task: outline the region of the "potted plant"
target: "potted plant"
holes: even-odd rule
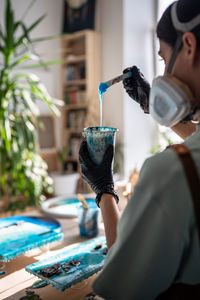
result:
[[[53,180],[53,187],[54,193],[56,196],[60,196],[70,194],[75,194],[78,181],[78,180],[80,176],[78,172],[74,172],[74,171],[67,168],[66,163],[68,157],[70,153],[70,146],[66,146],[57,152],[58,154],[59,161],[60,165],[60,172],[55,172],[51,173],[51,176]]]
[[[5,15],[5,23],[4,30],[0,26],[0,131],[0,204],[10,210],[18,208],[22,208],[27,205],[35,205],[44,199],[44,192],[52,193],[52,179],[48,176],[46,164],[38,153],[39,147],[36,126],[40,119],[39,117],[40,113],[35,101],[41,100],[45,102],[53,113],[60,113],[55,105],[60,104],[59,100],[51,98],[45,87],[36,75],[22,69],[26,68],[46,66],[53,62],[43,63],[40,57],[35,53],[33,45],[36,42],[44,40],[42,38],[33,40],[30,35],[33,30],[44,18],[44,16],[39,17],[33,24],[27,26],[20,20],[16,21],[10,0],[6,0]],[[33,60],[37,60],[37,64],[33,66]]]

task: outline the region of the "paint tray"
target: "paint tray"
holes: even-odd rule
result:
[[[47,259],[42,260],[26,267],[25,270],[34,275],[40,278],[53,286],[59,290],[63,291],[80,282],[88,278],[102,269],[104,263],[105,257],[106,243],[105,236],[101,236],[83,243],[71,249],[62,252],[58,254]],[[57,267],[58,273],[51,276],[50,277],[44,276],[43,271],[53,267]],[[80,263],[79,265],[71,266],[70,263],[72,260]],[[65,268],[69,265],[69,269]]]
[[[14,216],[6,218],[0,219],[0,261],[8,261],[15,257],[23,254],[27,251],[47,244],[63,238],[63,234],[61,230],[61,226],[59,222],[51,218],[44,217],[24,216]]]

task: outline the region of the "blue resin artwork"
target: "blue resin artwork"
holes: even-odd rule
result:
[[[6,271],[0,271],[0,275],[5,275],[6,273]]]
[[[26,267],[25,270],[34,275],[40,278],[53,286],[59,290],[63,291],[80,282],[88,278],[103,268],[107,246],[106,248],[106,241],[105,236],[101,236],[83,243],[71,249],[62,252],[47,259],[42,260],[38,262],[32,264]]]
[[[80,202],[76,196],[77,195],[72,195],[68,196],[65,196],[57,197],[47,200],[46,201],[42,203],[42,208],[43,212],[51,216],[61,218],[70,218],[77,217],[78,215],[78,208],[80,204]],[[89,205],[96,204],[95,199],[95,195],[93,194],[94,195],[83,194],[87,204]]]
[[[116,133],[118,129],[111,127],[86,127],[88,128],[84,128],[82,133],[84,138],[86,139],[87,144],[89,153],[91,158],[94,163],[99,164],[101,163],[106,150],[109,146],[110,145],[115,145],[115,141]]]
[[[50,218],[45,217],[23,216],[15,216],[11,217],[0,219],[0,261],[8,261],[15,257],[23,254],[27,251],[47,244],[63,238],[63,234],[61,228],[61,226],[59,222]]]

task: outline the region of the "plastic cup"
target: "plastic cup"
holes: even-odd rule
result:
[[[109,145],[111,145],[115,146],[115,143],[116,133],[118,130],[117,128],[109,127],[88,127],[83,129],[83,135],[86,140],[88,148],[89,153],[91,158],[94,163],[99,164],[102,162],[104,154]]]
[[[88,207],[88,210],[85,210],[81,203],[78,207],[78,221],[80,233],[80,236],[87,237],[89,238],[97,236],[99,232],[100,215],[100,211],[96,204],[97,203],[87,203]]]

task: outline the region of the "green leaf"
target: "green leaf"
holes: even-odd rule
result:
[[[11,139],[11,133],[10,122],[8,118],[6,118],[5,121],[5,127],[6,135],[9,142]]]
[[[35,1],[36,0],[32,0],[31,2],[26,9],[23,14],[21,18],[19,19],[23,20],[27,15],[33,5]]]
[[[26,102],[29,107],[31,112],[33,112],[31,113],[37,115],[35,116],[39,115],[39,110],[38,108],[31,98],[31,96],[29,92],[25,90],[22,90],[22,97],[25,102]]]
[[[28,29],[27,31],[29,32],[33,30],[46,16],[46,14],[43,15],[36,20]]]
[[[31,122],[27,119],[26,118],[25,123],[26,127],[31,131],[34,131],[35,129],[34,125],[31,123],[33,122]]]
[[[2,52],[4,52],[4,48],[0,45],[0,52],[4,53]]]
[[[36,87],[36,85],[32,86],[32,93],[33,93],[38,96],[38,98],[44,101],[48,106],[51,111],[58,116],[60,116],[60,112],[56,106],[56,105],[53,104],[53,100],[51,99],[54,99],[50,97],[46,89],[43,84],[39,83]]]
[[[21,26],[21,23],[23,22],[19,21],[15,23],[14,26],[14,33],[18,28],[20,24]]]
[[[45,41],[50,40],[51,40],[64,37],[67,35],[65,34],[56,34],[58,35],[53,35],[44,37],[36,38],[31,40],[32,43],[36,43]]]
[[[51,98],[51,102],[56,105],[60,106],[64,106],[64,104],[63,100],[62,100],[55,98]]]
[[[6,150],[9,151],[10,147],[10,140],[8,139],[5,125],[5,120],[4,122],[4,127],[1,128],[1,137],[5,145]]]
[[[0,37],[4,42],[5,40],[5,35],[4,37],[3,32],[0,24]]]
[[[24,68],[22,69],[33,69],[37,68],[46,67],[53,65],[60,64],[64,63],[64,60],[52,60],[54,61],[43,62],[39,64],[31,65],[22,67]]]
[[[6,185],[6,174],[5,170],[6,170],[5,166],[6,162],[4,159],[5,158],[2,158],[1,171],[0,181],[1,183],[2,191],[3,195],[5,193]]]
[[[21,22],[22,29],[23,27],[23,31],[24,33],[22,35],[15,44],[15,47],[17,47],[22,44],[24,39],[26,38],[30,43],[31,41],[29,37],[29,33],[44,19],[46,15],[43,15],[35,21],[28,29],[23,22],[22,24]]]
[[[49,104],[49,107],[52,113],[54,113],[58,118],[60,115],[60,111],[59,110],[55,105],[51,104],[50,106]]]
[[[35,21],[29,28],[26,27],[24,23],[21,22],[22,30],[23,28],[23,33],[16,42],[15,45],[15,47],[17,47],[22,44],[23,44],[24,39],[26,38],[29,43],[31,43],[31,39],[29,37],[29,33],[44,19],[46,15],[44,15],[42,16]]]
[[[30,57],[28,55],[24,55],[24,56],[12,63],[9,67],[9,68],[13,68],[17,65],[18,65],[23,62],[29,59]]]
[[[12,49],[14,43],[13,42],[14,25],[14,17],[13,12],[11,6],[10,0],[7,0],[6,3],[6,11],[5,26],[7,35],[6,38],[6,48],[8,49]]]

